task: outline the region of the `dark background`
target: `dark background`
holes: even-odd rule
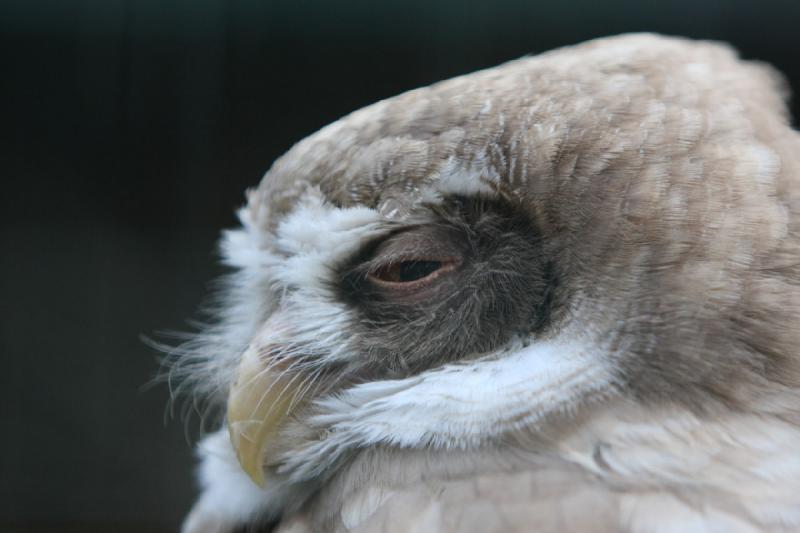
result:
[[[0,411],[3,431],[0,440],[0,530],[173,531],[194,496],[191,444],[198,424],[189,424],[188,440],[181,419],[164,422],[167,388],[142,389],[158,369],[156,352],[143,344],[139,335],[165,330],[187,330],[220,268],[215,265],[215,241],[221,228],[236,225],[233,210],[243,202],[243,189],[255,185],[272,161],[298,140],[345,113],[398,92],[525,55],[603,35],[645,30],[730,41],[747,57],[769,61],[786,73],[795,93],[800,91],[799,45],[800,1],[667,0],[520,2],[406,1],[289,1],[29,0],[0,3],[0,357]]]

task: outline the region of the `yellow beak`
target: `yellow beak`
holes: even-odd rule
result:
[[[279,369],[267,370],[265,362],[257,349],[250,347],[244,354],[239,366],[237,378],[230,391],[228,401],[227,421],[230,438],[241,467],[256,484],[263,487],[265,483],[264,472],[265,458],[268,446],[280,430],[291,410],[303,403],[303,398],[297,397],[301,380],[297,375],[287,375]]]

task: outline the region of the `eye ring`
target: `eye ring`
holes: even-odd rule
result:
[[[459,258],[451,257],[443,258],[413,257],[393,261],[380,266],[367,274],[367,279],[377,286],[394,290],[415,290],[429,285],[448,273],[454,271],[462,263]]]

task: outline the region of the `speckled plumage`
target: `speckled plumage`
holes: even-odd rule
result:
[[[740,61],[726,45],[647,35],[630,35],[588,42],[414,90],[355,112],[297,144],[274,164],[259,187],[251,192],[241,218],[263,252],[291,258],[281,226],[307,195],[320,195],[330,209],[366,208],[377,211],[386,223],[408,225],[421,205],[447,193],[494,195],[522,208],[541,234],[542,252],[556,263],[560,282],[552,328],[531,342],[574,337],[603,347],[609,394],[561,405],[554,411],[460,442],[450,432],[400,449],[388,435],[368,441],[344,440],[346,449],[296,502],[289,503],[279,531],[800,531],[800,184],[800,136],[789,126],[782,79],[766,65]],[[317,445],[322,452],[343,419],[312,410],[293,421],[277,446],[276,475],[292,475],[292,459]],[[209,363],[215,388],[226,391],[240,351]],[[202,519],[222,510],[199,506],[187,531],[205,531]],[[239,241],[229,241],[229,256],[236,256]],[[267,316],[277,304],[257,308]],[[364,405],[348,400],[354,414]]]

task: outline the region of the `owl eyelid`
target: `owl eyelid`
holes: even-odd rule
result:
[[[445,275],[456,270],[461,264],[463,260],[459,257],[449,256],[445,257],[437,256],[400,256],[370,269],[366,276],[367,280],[376,286],[387,289],[408,292],[428,287]],[[438,268],[423,276],[413,280],[403,281],[388,280],[380,276],[380,272],[389,272],[389,269],[404,263],[439,263]]]

